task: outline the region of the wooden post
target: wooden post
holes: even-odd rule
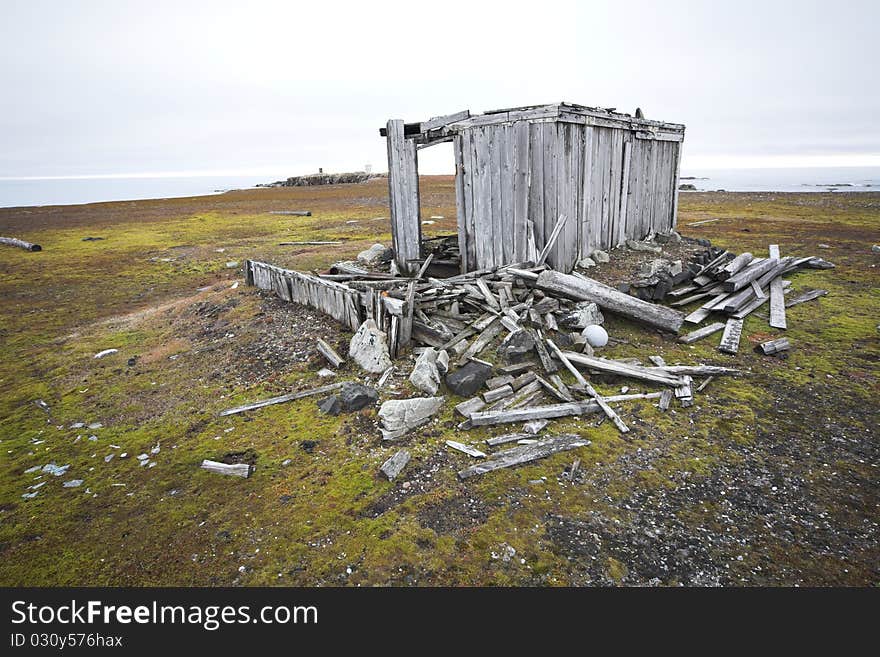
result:
[[[400,272],[409,274],[411,270],[410,260],[420,260],[421,230],[417,151],[414,140],[404,138],[404,122],[400,120],[389,120],[387,124],[387,142],[389,177],[389,201],[395,261]]]

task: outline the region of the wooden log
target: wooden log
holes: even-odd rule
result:
[[[269,214],[277,215],[292,216],[312,216],[311,211],[270,211]]]
[[[725,322],[716,322],[714,323],[696,330],[683,336],[679,337],[678,341],[684,344],[689,344],[713,334],[725,328]]]
[[[670,366],[666,365],[655,369],[664,371],[670,374],[679,375],[701,376],[714,375],[732,375],[741,373],[739,369],[710,365],[680,365]]]
[[[489,459],[459,472],[458,477],[463,480],[478,475],[499,469],[506,468],[526,463],[546,457],[556,453],[590,445],[590,441],[572,434],[566,434],[555,436],[549,436],[532,444],[517,446],[495,454]]]
[[[477,412],[471,414],[470,420],[474,426],[484,426],[527,421],[535,419],[548,419],[599,412],[601,410],[599,404],[593,399],[587,400],[523,408],[513,408],[509,410]],[[659,398],[661,392],[611,396],[603,398],[609,403],[639,399]]]
[[[670,389],[665,389],[661,394],[658,406],[661,411],[667,411],[671,403],[673,396],[673,391]]]
[[[37,252],[42,250],[41,246],[37,244],[27,242],[16,238],[0,237],[0,244],[16,247],[32,252]]]
[[[220,416],[228,416],[251,410],[254,410],[268,406],[300,399],[333,391],[342,387],[345,382],[339,382],[317,388],[283,395],[241,406],[225,410],[219,413]]]
[[[339,368],[345,361],[329,344],[322,339],[317,339],[317,349],[327,360],[334,368]]]
[[[410,453],[405,449],[401,449],[384,462],[379,470],[386,476],[389,481],[393,481],[398,476],[410,459]]]
[[[588,278],[565,274],[552,270],[541,271],[535,284],[539,289],[580,301],[591,301],[606,310],[622,315],[627,318],[673,333],[677,333],[684,319],[684,314],[669,308],[643,301],[623,293],[616,289]]]
[[[757,348],[759,352],[765,355],[772,355],[789,349],[791,346],[787,338],[781,338],[761,343]]]
[[[789,301],[785,304],[785,308],[789,308],[812,300],[828,294],[828,290],[818,289],[806,293],[796,298]]]
[[[451,440],[446,440],[445,444],[452,449],[462,452],[474,458],[485,458],[487,455],[483,452],[466,444]]]
[[[280,246],[313,246],[334,245],[338,245],[343,243],[340,241],[291,241],[289,242],[281,242],[277,244]]]
[[[741,319],[729,318],[725,327],[724,333],[718,348],[720,351],[731,354],[736,354],[738,351],[744,320]]]
[[[750,252],[745,252],[737,256],[726,265],[720,269],[716,277],[719,280],[726,280],[743,269],[753,260],[754,256]]]
[[[251,466],[245,463],[233,464],[227,464],[206,459],[201,462],[200,467],[214,473],[218,474],[248,478],[251,470]]]
[[[681,378],[661,371],[656,368],[649,368],[636,365],[624,364],[620,362],[579,353],[567,351],[563,352],[569,361],[577,365],[581,365],[588,368],[620,376],[639,379],[674,387],[682,384]]]

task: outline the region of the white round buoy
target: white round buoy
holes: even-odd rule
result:
[[[606,331],[602,326],[596,325],[590,325],[583,330],[582,334],[589,344],[594,348],[603,347],[608,343],[608,335]]]

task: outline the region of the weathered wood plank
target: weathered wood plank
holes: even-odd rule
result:
[[[458,477],[463,480],[478,475],[499,469],[506,468],[526,463],[546,457],[556,453],[590,445],[590,441],[575,435],[567,434],[568,435],[550,436],[531,444],[514,447],[495,454],[489,459],[479,464],[458,472]]]
[[[549,419],[561,417],[599,412],[601,408],[594,398],[588,400],[522,408],[514,408],[510,410],[477,412],[471,414],[470,419],[474,426],[484,426],[508,423],[523,422],[535,419]],[[610,403],[640,399],[660,398],[660,392],[608,396],[604,398],[606,402]]]
[[[723,352],[735,355],[738,351],[743,325],[744,320],[740,319],[728,318],[718,349]]]
[[[758,346],[758,350],[765,355],[771,355],[790,349],[790,341],[786,338],[781,338],[762,343]]]
[[[457,441],[451,440],[446,440],[445,444],[452,449],[459,451],[475,458],[486,458],[487,455],[483,452],[473,447]]]
[[[696,330],[683,336],[679,337],[678,341],[685,344],[689,344],[713,334],[725,328],[725,322],[716,322],[714,323]]]
[[[635,365],[624,364],[619,362],[575,352],[563,352],[569,361],[577,365],[604,372],[630,378],[634,378],[670,386],[679,386],[682,382],[680,377],[660,371],[656,368],[648,368]]]
[[[223,416],[232,415],[251,410],[254,410],[268,406],[291,401],[332,391],[341,388],[345,382],[338,382],[326,386],[287,394],[229,409],[223,411],[218,415]]]
[[[806,293],[796,298],[789,301],[784,306],[788,308],[813,300],[828,294],[828,290],[817,289]]]
[[[217,474],[235,476],[243,478],[248,478],[251,471],[251,466],[246,463],[228,464],[206,459],[200,465],[201,468]]]
[[[0,244],[16,247],[32,252],[37,252],[42,250],[42,247],[38,244],[31,243],[17,238],[4,237],[0,237]]]
[[[327,342],[319,338],[317,341],[317,349],[328,361],[334,368],[337,368],[345,362],[344,358],[339,355]]]

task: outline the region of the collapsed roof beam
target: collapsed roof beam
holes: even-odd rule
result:
[[[404,137],[410,137],[426,133],[430,131],[439,129],[451,124],[470,118],[470,110],[464,110],[452,114],[441,116],[431,118],[423,122],[415,123],[408,123],[404,124]],[[387,137],[387,128],[380,128],[380,136]]]

